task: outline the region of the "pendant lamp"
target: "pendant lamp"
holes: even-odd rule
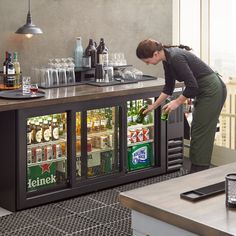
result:
[[[32,19],[31,13],[30,10],[30,0],[28,2],[28,12],[26,22],[26,24],[19,28],[15,33],[20,34],[26,34],[24,35],[28,38],[32,38],[31,37],[36,34],[41,34],[43,33],[42,30],[35,25],[33,24]]]

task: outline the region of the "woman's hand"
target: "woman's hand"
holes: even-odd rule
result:
[[[167,104],[163,106],[162,110],[163,110],[167,113],[169,113],[177,108],[182,104],[180,103],[179,102],[179,101],[175,99],[176,100],[173,100]]]
[[[148,105],[147,109],[143,111],[143,114],[146,114],[150,112],[155,109],[153,104],[149,105]]]

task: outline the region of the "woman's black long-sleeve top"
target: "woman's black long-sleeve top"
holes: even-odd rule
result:
[[[183,49],[176,47],[171,48],[164,48],[164,52],[166,57],[166,61],[163,61],[163,65],[165,73],[165,85],[163,91],[165,94],[172,95],[173,91],[175,87],[175,81],[184,82],[185,88],[183,92],[183,95],[188,98],[192,98],[196,97],[199,91],[198,86],[198,79],[202,77],[206,76],[214,72],[208,65],[192,53]]]

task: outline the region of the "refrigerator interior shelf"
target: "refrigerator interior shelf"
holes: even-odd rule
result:
[[[99,135],[110,134],[114,134],[114,130],[113,129],[109,129],[105,131],[96,132],[92,132],[88,133],[88,137],[99,136]]]
[[[100,152],[101,153],[102,152],[111,151],[115,149],[111,148],[108,147],[103,149],[99,148],[93,148],[92,151],[88,152],[88,154],[90,154]]]
[[[62,156],[61,158],[53,159],[39,162],[33,163],[28,163],[28,167],[36,166],[46,164],[50,164],[50,163],[63,161],[67,159],[66,156]]]
[[[145,141],[139,142],[137,142],[129,144],[128,147],[137,146],[135,145],[143,144],[150,143],[154,142],[154,139],[150,139]]]
[[[146,125],[142,124],[139,124],[128,126],[128,129],[132,129],[143,128],[147,128],[145,127],[149,128],[147,127],[153,127],[154,125],[154,123],[149,123],[151,124],[144,124]]]
[[[27,145],[28,148],[41,147],[49,145],[51,145],[61,143],[66,142],[68,141],[64,138],[59,138],[61,139],[57,140],[45,142],[30,144]]]

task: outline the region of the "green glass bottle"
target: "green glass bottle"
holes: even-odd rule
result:
[[[147,109],[148,108],[148,104],[146,103],[145,102],[144,106],[142,106],[139,110],[138,115],[136,121],[136,123],[142,124],[144,121],[144,119],[147,114],[148,113],[144,114],[143,115],[143,111]]]
[[[161,120],[166,121],[168,120],[169,116],[169,112],[165,112],[165,110],[162,110],[161,116]],[[167,98],[165,102],[165,104],[167,104],[172,100],[169,98]]]

